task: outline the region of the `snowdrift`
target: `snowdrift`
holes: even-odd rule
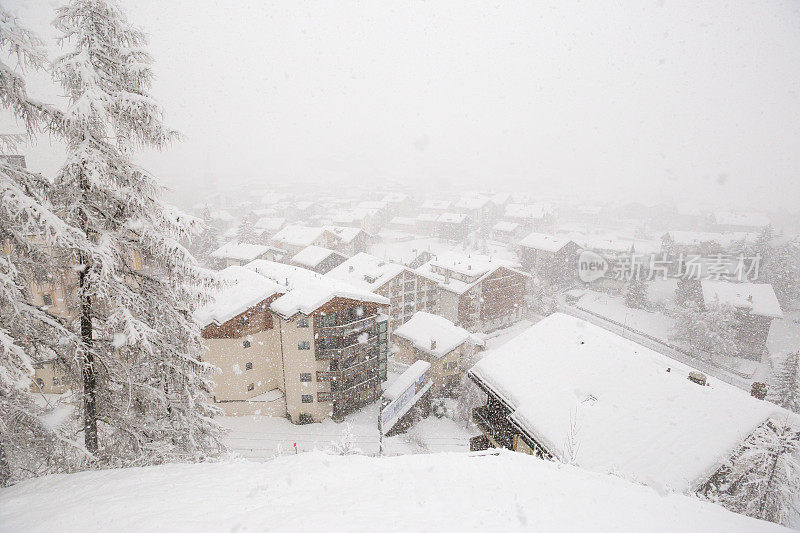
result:
[[[479,454],[431,454],[383,458],[327,455],[320,452],[281,457],[266,463],[230,462],[207,464],[182,464],[58,475],[28,481],[0,491],[0,529],[5,531],[114,532],[177,531],[493,531],[653,531],[743,532],[780,531],[781,527],[728,512],[720,507],[675,494],[660,494],[651,489],[616,478],[505,451]]]

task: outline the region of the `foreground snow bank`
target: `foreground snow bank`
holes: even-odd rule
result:
[[[360,456],[334,456],[316,452],[278,458],[266,463],[245,462],[147,467],[50,476],[0,490],[0,523],[4,531],[137,531],[372,531],[540,530],[545,531],[752,531],[781,530],[778,526],[731,513],[721,507],[673,494],[661,495],[648,488],[617,479],[504,451],[494,454],[475,455],[454,453],[375,458]]]

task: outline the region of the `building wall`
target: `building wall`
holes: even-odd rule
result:
[[[30,390],[47,394],[60,394],[66,392],[67,388],[64,383],[64,378],[63,374],[53,361],[41,363],[34,366],[34,381],[36,382],[31,384]]]
[[[475,348],[472,344],[466,341],[440,358],[414,347],[413,343],[401,337],[392,336],[396,349],[395,360],[408,366],[419,360],[423,360],[431,364],[428,375],[433,383],[431,387],[432,395],[440,395],[452,380],[460,380],[467,370],[466,363],[472,360]]]
[[[327,370],[327,361],[316,361],[316,345],[314,337],[315,316],[307,317],[300,315],[299,317],[308,318],[310,327],[304,328],[297,327],[297,317],[288,321],[282,318],[278,319],[280,325],[287,412],[293,422],[299,423],[301,414],[310,416],[314,421],[321,421],[331,416],[332,412],[332,402],[319,402],[317,392],[330,390],[327,383],[317,381],[317,370]],[[300,382],[300,373],[311,373],[311,382]],[[305,350],[300,350],[297,345],[303,341],[308,342],[311,349]],[[310,396],[311,403],[303,403],[303,396]]]
[[[220,367],[221,373],[215,375],[213,394],[215,402],[225,402],[246,400],[275,388],[283,390],[282,365],[280,347],[280,333],[276,327],[255,333],[233,338],[205,338],[204,343],[208,349],[202,359]],[[248,362],[253,367],[247,370]],[[250,347],[245,347],[245,342],[249,343]]]
[[[457,325],[459,325],[459,315],[460,295],[451,292],[446,290],[440,289],[438,293],[438,310],[440,315]]]

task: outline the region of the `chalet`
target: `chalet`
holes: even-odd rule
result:
[[[365,253],[358,253],[329,272],[326,277],[337,279],[370,292],[384,296],[390,300],[389,314],[390,318],[389,326],[391,332],[408,320],[418,311],[438,312],[438,284],[435,279],[421,274],[401,264],[390,262]]]
[[[337,240],[333,248],[348,256],[367,251],[371,242],[373,239],[373,235],[361,228],[357,227],[325,226],[325,229],[333,234]]]
[[[289,264],[311,270],[319,274],[324,274],[347,260],[347,256],[337,251],[312,245],[305,248],[296,254],[290,259]]]
[[[336,211],[329,220],[333,224],[342,227],[358,228],[371,233],[377,232],[383,225],[385,221],[381,213],[375,209],[359,208],[349,209]]]
[[[519,223],[526,231],[544,232],[551,233],[555,231],[555,225],[556,219],[553,208],[550,204],[537,203],[533,204],[519,203],[514,204],[508,203],[505,207],[502,217],[506,221]]]
[[[403,364],[410,365],[420,360],[430,363],[429,378],[433,381],[432,395],[452,395],[475,359],[475,355],[484,345],[483,339],[455,325],[445,318],[428,312],[419,311],[409,320],[392,332],[395,360]]]
[[[509,244],[516,243],[522,236],[523,228],[518,222],[500,221],[492,226],[490,236],[493,240]]]
[[[517,254],[520,262],[525,270],[536,275],[538,279],[550,283],[575,279],[577,272],[577,263],[580,247],[573,241],[569,239],[540,233],[530,233],[519,242]]]
[[[467,215],[459,213],[443,213],[436,219],[435,232],[440,238],[453,241],[460,241],[466,238],[469,232],[469,220]]]
[[[468,375],[487,395],[487,404],[474,410],[473,418],[483,434],[471,441],[472,448],[498,447],[572,464],[584,469],[616,475],[664,491],[691,493],[703,490],[709,480],[733,455],[754,430],[776,416],[784,419],[789,413],[775,405],[759,400],[724,382],[712,380],[701,386],[688,379],[692,369],[632,341],[592,324],[561,313],[554,313],[505,344],[490,352],[471,369]]]
[[[453,204],[452,211],[466,215],[472,225],[479,231],[483,232],[487,234],[494,220],[494,206],[488,197],[481,195],[470,195],[461,197],[458,201]]]
[[[489,331],[519,320],[527,311],[526,295],[531,276],[521,270],[518,264],[489,257],[485,255],[451,253],[438,256],[416,270],[419,274],[438,280],[440,292],[439,313],[456,324],[471,331]]]
[[[268,243],[271,238],[286,225],[286,219],[282,217],[263,216],[257,220],[254,225],[254,229],[259,242]]]
[[[417,224],[417,229],[420,234],[432,236],[434,235],[438,235],[439,229],[438,221],[441,214],[427,213],[421,213],[416,216]]]
[[[337,418],[358,407],[381,396],[381,382],[386,381],[386,365],[388,349],[388,317],[382,313],[390,304],[387,298],[299,267],[267,261],[253,261],[247,268],[284,286],[285,294],[274,300],[269,307],[276,328],[280,328],[280,344],[287,412],[293,422],[319,421],[330,416]]]
[[[292,256],[296,254],[308,246],[313,245],[331,249],[335,249],[340,243],[341,239],[325,227],[309,227],[292,224],[286,226],[276,233],[270,241],[271,245],[277,248],[285,250]]]
[[[252,244],[241,242],[235,240],[227,243],[211,253],[211,257],[223,262],[225,266],[229,266],[236,265],[241,266],[253,260],[260,259],[274,260],[284,256],[284,252],[278,249],[269,246]]]
[[[737,283],[720,280],[704,280],[700,281],[702,296],[702,304],[707,305],[714,303],[729,304],[735,308],[737,321],[736,334],[736,342],[740,357],[767,362],[769,354],[766,345],[772,321],[783,316],[782,310],[771,285],[762,283]]]
[[[411,198],[408,194],[399,192],[392,192],[394,193],[389,193],[383,196],[382,201],[387,204],[389,213],[391,217],[406,214],[411,210],[412,204]]]

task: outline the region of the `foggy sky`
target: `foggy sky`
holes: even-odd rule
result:
[[[565,194],[728,206],[796,209],[800,191],[800,2],[650,2],[630,1],[623,7],[607,2],[416,2],[186,1],[130,0],[122,2],[132,20],[149,32],[157,77],[153,92],[166,109],[168,124],[184,133],[185,139],[164,153],[142,155],[142,160],[163,182],[190,197],[207,185],[225,188],[252,182],[344,180],[356,184],[391,179],[458,188],[482,186],[544,194]],[[43,36],[57,56],[50,24],[54,2],[7,0],[3,3]],[[61,162],[60,148],[43,139],[28,151],[30,167],[52,174]],[[35,77],[32,89],[37,96],[57,102],[59,92],[44,75]],[[7,116],[0,123],[10,129]]]

